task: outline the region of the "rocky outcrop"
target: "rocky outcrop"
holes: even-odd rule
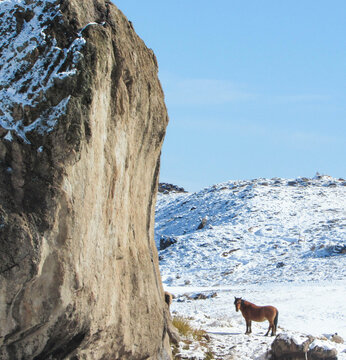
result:
[[[337,350],[333,347],[329,346],[325,341],[318,340],[311,336],[306,337],[306,336],[297,337],[284,334],[279,334],[275,339],[271,346],[271,359],[274,360],[319,360],[323,359],[328,360],[337,360]]]
[[[163,250],[176,243],[177,241],[175,237],[170,237],[162,235],[160,239],[160,241],[159,250]]]
[[[109,0],[42,0],[8,0],[0,3],[1,24],[0,29],[0,259],[0,359],[170,359],[168,337],[170,317],[165,303],[158,266],[157,252],[154,241],[154,211],[158,181],[160,152],[168,120],[162,90],[157,77],[157,63],[154,55],[136,35],[131,24]]]
[[[200,224],[198,225],[197,230],[201,230],[202,229],[206,226],[208,221],[208,217],[207,216],[202,219],[201,220]]]
[[[186,193],[185,189],[176,185],[167,183],[159,183],[158,190],[159,193],[168,194],[173,192],[174,193]]]

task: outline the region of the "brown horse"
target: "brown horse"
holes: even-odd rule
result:
[[[254,304],[240,298],[235,298],[234,304],[237,312],[240,310],[246,322],[246,334],[251,334],[251,321],[262,322],[268,319],[269,323],[269,327],[267,333],[264,335],[267,336],[272,329],[271,336],[277,335],[276,334],[278,319],[278,311],[275,307],[271,306],[258,306]]]

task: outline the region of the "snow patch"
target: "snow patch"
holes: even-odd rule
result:
[[[333,346],[326,341],[318,340],[320,339],[316,339],[309,345],[309,349],[315,349],[313,348],[318,347],[324,350],[330,350],[335,349],[335,346]]]
[[[52,131],[60,117],[65,113],[70,97],[64,98],[57,104],[48,109],[39,117],[27,124],[26,112],[34,109],[39,105],[45,104],[47,91],[59,80],[74,76],[77,72],[76,67],[82,56],[81,51],[86,42],[82,35],[82,31],[87,27],[98,23],[91,23],[86,25],[71,42],[69,46],[63,49],[57,46],[57,41],[49,32],[49,28],[52,23],[62,21],[62,15],[60,11],[60,5],[54,0],[47,0],[36,2],[28,2],[24,0],[2,0],[0,4],[0,11],[2,22],[0,33],[0,126],[8,131],[5,137],[6,141],[13,141],[13,133],[21,138],[25,143],[29,144],[27,133],[34,132],[43,135]]]

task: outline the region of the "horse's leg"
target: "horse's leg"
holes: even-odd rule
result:
[[[276,308],[276,313],[273,323],[273,327],[272,334],[270,335],[275,336],[276,334],[277,327],[278,321],[278,311]]]
[[[250,334],[252,332],[251,327],[251,320],[249,320],[248,322],[247,329],[248,327],[247,332],[247,334]]]
[[[275,336],[276,334],[276,327],[274,323],[272,325],[272,329],[271,336]]]
[[[247,334],[251,333],[251,321],[247,320],[246,321],[246,330],[245,334]]]
[[[269,327],[267,333],[266,332],[265,336],[268,336],[270,331],[272,328],[272,324],[273,323],[269,322]]]

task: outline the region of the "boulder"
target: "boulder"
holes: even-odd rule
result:
[[[340,336],[336,334],[335,334],[331,337],[331,341],[336,342],[334,343],[342,344],[344,343],[344,339]]]
[[[308,351],[309,345],[312,341],[310,338],[304,339],[292,337],[285,334],[279,334],[272,343],[271,348],[271,354],[273,360],[296,360],[305,359],[305,355]]]
[[[293,181],[288,181],[287,184],[289,186],[297,186],[298,184],[299,183],[295,180],[291,180]]]
[[[0,2],[1,23],[0,28],[0,283],[0,356],[1,360],[26,359],[170,359],[171,353],[168,339],[170,316],[164,298],[154,237],[154,213],[158,182],[161,147],[168,121],[163,92],[157,76],[158,68],[155,55],[136,34],[130,22],[109,0],[67,0],[55,1],[9,0]]]
[[[315,360],[325,359],[328,360],[337,360],[337,351],[336,349],[329,346],[324,342],[320,340],[315,340],[309,345],[308,358],[308,359]]]
[[[159,249],[162,250],[163,250],[176,243],[177,241],[178,240],[174,237],[165,236],[161,236],[160,240],[160,244]]]
[[[159,193],[167,194],[172,193],[186,193],[185,189],[176,185],[167,183],[159,183],[158,190]]]
[[[327,341],[318,340],[311,336],[296,336],[284,334],[279,334],[272,343],[271,348],[271,360],[319,360],[323,359],[328,360],[337,360],[337,350],[329,345]]]
[[[208,219],[207,217],[204,217],[201,221],[197,228],[197,230],[201,230],[202,229],[206,226]]]
[[[197,293],[190,295],[185,294],[184,296],[189,300],[204,300],[213,298],[217,297],[217,293],[216,292],[212,292],[210,293]]]

